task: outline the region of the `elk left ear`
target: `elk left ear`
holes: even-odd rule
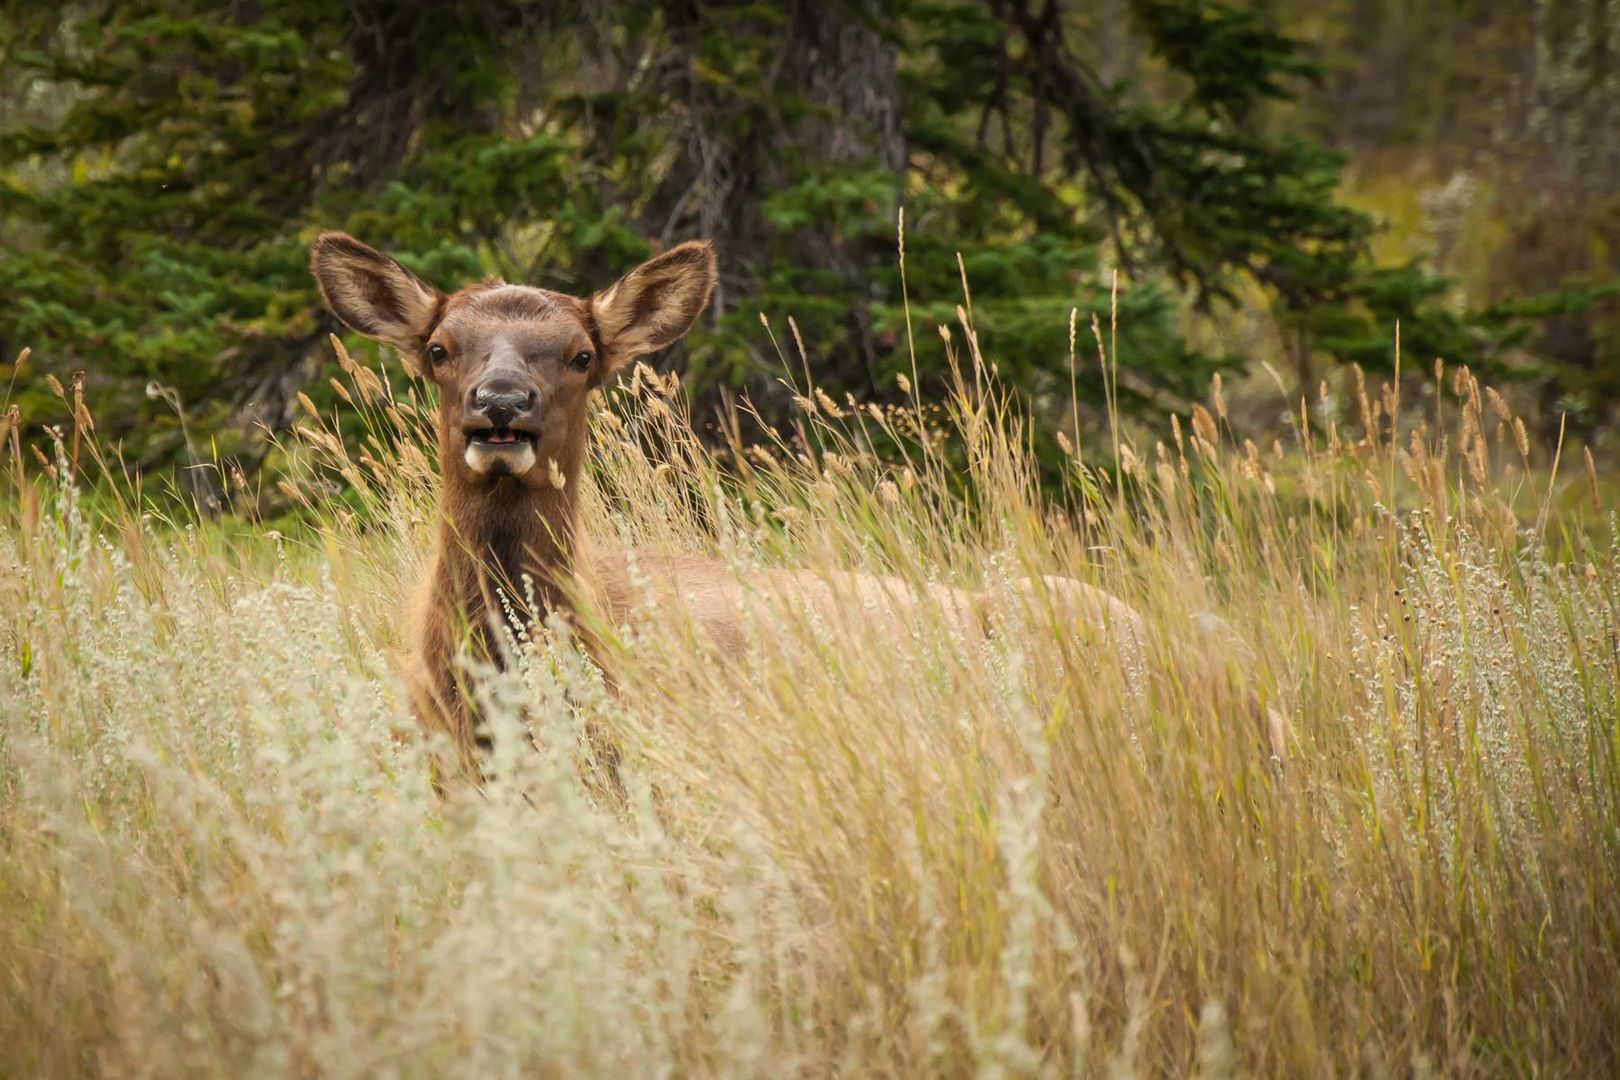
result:
[[[327,308],[347,326],[373,339],[392,345],[412,361],[430,333],[444,296],[392,258],[341,232],[322,232],[311,246],[311,268]]]
[[[608,289],[591,297],[590,306],[610,369],[619,367],[634,357],[653,352],[675,342],[688,331],[709,300],[716,282],[716,260],[711,244],[701,241],[682,243],[629,272]]]

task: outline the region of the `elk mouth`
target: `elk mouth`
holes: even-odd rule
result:
[[[506,447],[514,449],[524,445],[533,446],[536,436],[532,432],[506,427],[496,427],[468,433],[469,443],[495,449]]]
[[[537,459],[535,450],[536,436],[534,432],[508,427],[492,427],[467,432],[467,445],[464,455],[465,463],[475,472],[481,474],[519,476],[530,471]]]

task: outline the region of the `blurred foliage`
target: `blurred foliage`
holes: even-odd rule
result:
[[[1282,24],[1318,47],[1326,74],[1320,86],[1291,105],[1287,124],[1342,148],[1353,163],[1345,184],[1348,200],[1372,213],[1382,229],[1374,239],[1374,254],[1385,264],[1427,254],[1437,270],[1456,280],[1451,303],[1491,309],[1535,328],[1509,358],[1514,376],[1527,385],[1526,416],[1551,438],[1565,419],[1575,429],[1608,443],[1620,389],[1620,170],[1620,8],[1608,0],[1538,0],[1514,5],[1465,0],[1439,4],[1394,0],[1330,0],[1309,4],[1285,0],[1275,6]]]
[[[1131,44],[1132,67],[1116,71],[1096,47],[1092,6],[1029,0],[890,0],[553,4],[535,0],[461,0],[431,5],[295,0],[101,0],[49,9],[13,0],[0,6],[0,191],[0,349],[30,347],[55,370],[85,369],[100,421],[141,466],[231,457],[253,472],[294,414],[301,390],[329,405],[323,315],[305,266],[305,246],[318,228],[341,227],[391,251],[442,287],[485,273],[585,293],[658,248],[694,234],[714,238],[724,258],[713,314],[677,357],[702,401],[746,390],[768,424],[784,420],[783,360],[757,322],[761,312],[823,390],[868,401],[895,397],[895,373],[910,370],[902,296],[910,295],[922,377],[937,389],[947,374],[932,328],[954,322],[964,266],[984,350],[1031,407],[1054,417],[1068,407],[1071,310],[1087,351],[1092,317],[1110,322],[1115,266],[1125,404],[1178,402],[1237,357],[1192,346],[1186,328],[1262,291],[1306,384],[1317,365],[1343,360],[1387,365],[1396,320],[1411,353],[1488,366],[1545,320],[1589,307],[1589,290],[1468,312],[1419,261],[1379,266],[1372,257],[1373,219],[1338,198],[1343,158],[1320,138],[1285,130],[1274,115],[1327,74],[1272,8],[1193,0],[1127,0],[1106,29]],[[21,378],[14,396],[31,425],[65,418],[65,406],[37,379]],[[906,207],[904,295],[895,241],[899,206]]]

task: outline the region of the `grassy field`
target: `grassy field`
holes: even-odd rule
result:
[[[1037,605],[984,640],[962,641],[923,611],[904,632],[855,610],[835,623],[761,609],[747,656],[718,658],[677,610],[616,638],[610,685],[556,628],[514,636],[515,664],[484,683],[499,735],[492,783],[439,796],[401,690],[401,601],[423,562],[432,514],[432,456],[414,443],[423,415],[362,368],[350,369],[373,439],[344,442],[314,420],[289,450],[302,476],[288,490],[324,508],[320,531],[165,519],[67,481],[75,452],[88,475],[91,447],[66,433],[55,479],[8,448],[0,544],[0,1075],[1033,1074],[1601,1074],[1620,1062],[1620,553],[1581,454],[1523,444],[1506,407],[1462,373],[1446,373],[1422,420],[1371,388],[1266,448],[1233,438],[1220,399],[1151,433],[1121,433],[1123,476],[1076,459],[1070,499],[1038,490],[1019,424],[970,346],[959,392],[940,409],[858,413],[808,393],[803,420],[815,453],[780,446],[720,462],[685,429],[678,388],[646,380],[608,396],[586,499],[590,534],[648,549],[709,552],[738,567],[864,568],[981,588],[1013,607],[1017,576],[1059,572],[1103,585],[1139,608],[1149,627],[1143,654],[1126,658]],[[623,752],[621,797],[592,764],[587,727],[610,733]],[[1289,720],[1287,754],[1278,757],[1243,700],[1257,694]],[[1218,611],[1245,640],[1213,651],[1187,616]],[[952,469],[918,425],[959,431],[967,467]],[[867,440],[901,445],[910,463],[879,464]]]

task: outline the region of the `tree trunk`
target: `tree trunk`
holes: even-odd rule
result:
[[[846,4],[823,4],[813,0],[798,0],[794,7],[782,75],[813,108],[796,141],[804,164],[878,167],[894,174],[889,205],[879,208],[891,221],[903,189],[903,172],[906,162],[896,56],[893,47],[874,28],[877,3],[852,0]],[[868,393],[879,393],[876,366],[879,354],[872,328],[871,302],[877,299],[861,266],[867,261],[838,234],[807,230],[797,247],[803,260],[833,272],[851,301],[845,321],[850,342],[863,367]]]
[[[898,174],[906,165],[895,49],[874,28],[880,13],[878,3],[853,0],[843,3],[823,3],[818,0],[797,0],[792,9],[781,73],[783,80],[815,109],[795,140],[812,161],[883,166]]]
[[[744,103],[689,79],[690,62],[674,66],[683,73],[670,95],[688,108],[689,133],[681,157],[674,163],[643,213],[648,233],[667,239],[695,223],[699,234],[715,242],[721,259],[721,274],[712,309],[716,319],[774,270],[825,271],[838,280],[841,299],[848,298],[847,341],[815,340],[821,367],[852,362],[865,368],[869,382],[876,353],[869,310],[872,296],[861,267],[871,262],[838,235],[832,222],[811,224],[786,237],[765,223],[765,202],[819,168],[863,166],[893,173],[891,205],[871,210],[892,220],[906,162],[896,52],[879,31],[882,0],[793,0],[784,24],[761,37],[767,49],[774,46],[764,100]],[[696,57],[705,20],[733,7],[728,0],[690,1],[664,10],[675,48]]]

